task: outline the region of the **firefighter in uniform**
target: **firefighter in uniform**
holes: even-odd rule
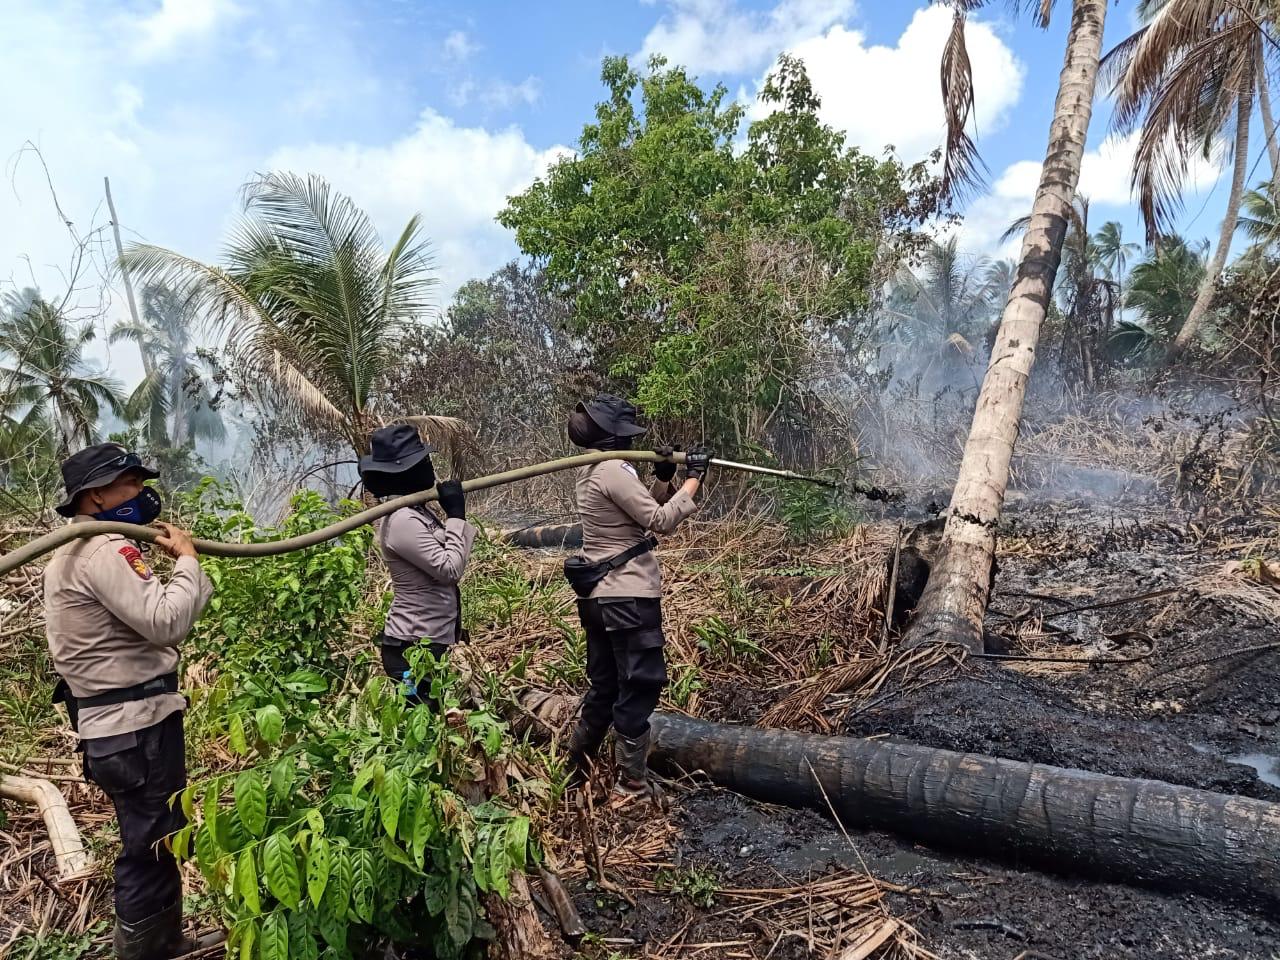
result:
[[[697,510],[693,499],[709,467],[710,453],[698,450],[689,452],[683,484],[675,485],[676,464],[655,463],[653,483],[646,488],[632,463],[614,459],[578,469],[575,494],[583,532],[582,560],[588,572],[584,583],[569,579],[578,595],[578,613],[586,635],[589,688],[582,703],[581,717],[570,738],[569,757],[573,779],[584,777],[611,725],[615,732],[616,792],[633,797],[651,792],[647,767],[651,715],[667,682],[661,610],[661,578],[651,533],[668,534]],[[629,449],[646,428],[637,425],[635,405],[617,397],[602,393],[589,402],[579,404],[567,423],[570,440],[579,447],[597,450]]]
[[[53,664],[60,678],[56,700],[65,703],[84,755],[84,774],[110,797],[117,814],[122,849],[114,869],[115,916],[114,952],[122,960],[162,960],[188,951],[194,945],[182,935],[180,871],[164,839],[186,823],[180,807],[169,799],[187,785],[182,716],[187,701],[178,691],[178,649],[212,594],[212,585],[200,567],[189,533],[163,522],[156,544],[176,559],[172,577],[164,584],[153,574],[137,543],[115,533],[74,540],[55,551],[44,571],[46,630]],[[76,523],[95,519],[150,524],[160,513],[160,496],[143,482],[159,475],[135,454],[116,444],[98,444],[77,452],[61,466],[67,495],[56,511]]]
[[[393,600],[378,641],[385,673],[396,681],[403,681],[406,696],[415,706],[425,702],[424,693],[412,684],[406,651],[424,643],[433,657],[442,658],[454,644],[465,639],[461,616],[459,582],[463,576],[477,531],[465,518],[465,496],[459,481],[450,480],[439,483],[439,502],[446,518],[443,525],[425,505],[402,507],[378,522],[376,540],[392,580]],[[413,425],[399,424],[377,429],[371,436],[371,454],[362,458],[358,469],[367,491],[379,498],[403,496],[437,486],[430,455],[434,448],[424,443]]]

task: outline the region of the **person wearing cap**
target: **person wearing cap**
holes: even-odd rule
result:
[[[160,960],[188,952],[194,945],[182,935],[181,878],[165,838],[186,824],[181,808],[169,799],[187,785],[182,718],[187,702],[178,691],[178,648],[212,595],[212,584],[201,568],[189,533],[162,522],[156,544],[176,559],[167,584],[154,575],[138,544],[122,534],[101,534],[72,541],[55,551],[44,571],[45,628],[54,667],[60,678],[54,700],[65,703],[84,755],[84,774],[110,797],[116,812],[122,850],[114,865],[115,927],[113,941],[115,955],[122,960]],[[73,523],[104,520],[147,525],[161,512],[160,496],[143,482],[159,475],[120,444],[93,445],[72,455],[62,466],[67,498],[55,510]]]
[[[392,579],[393,601],[378,639],[384,670],[392,679],[403,682],[406,696],[414,706],[426,702],[425,691],[412,684],[406,651],[421,644],[438,659],[466,637],[462,626],[459,582],[463,577],[477,531],[465,518],[465,495],[458,480],[447,480],[438,484],[439,503],[446,517],[443,525],[425,504],[400,508],[378,522],[376,536],[379,549]],[[422,441],[415,427],[406,423],[379,428],[371,435],[371,454],[361,458],[358,469],[366,489],[377,498],[398,497],[425,490],[437,485],[430,455],[435,449]]]
[[[577,610],[586,635],[588,687],[568,750],[573,780],[585,777],[611,725],[615,732],[615,756],[618,768],[615,790],[624,795],[645,795],[651,791],[647,766],[651,715],[667,682],[661,610],[661,576],[650,533],[669,534],[697,510],[693,499],[709,467],[710,453],[702,449],[688,453],[684,482],[677,488],[675,462],[655,463],[652,485],[642,483],[632,462],[608,460],[578,469],[575,493],[583,531],[582,557],[586,563],[604,565],[609,570],[585,598],[580,592]],[[647,430],[636,422],[636,406],[616,396],[601,394],[588,402],[579,404],[568,420],[568,436],[574,445],[591,450],[626,450]],[[671,447],[657,451],[670,455]]]

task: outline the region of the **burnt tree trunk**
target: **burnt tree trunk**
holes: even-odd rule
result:
[[[1076,872],[1108,880],[1173,889],[1192,889],[1220,898],[1280,905],[1280,805],[1146,780],[1124,778],[913,745],[715,724],[661,713],[654,718],[654,763],[707,774],[716,784],[760,800],[834,813],[845,826],[884,829],[914,840],[1059,872]]]

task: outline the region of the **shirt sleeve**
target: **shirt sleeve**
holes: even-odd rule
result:
[[[97,600],[117,618],[153,645],[159,647],[176,647],[188,634],[212,595],[213,585],[194,557],[179,557],[168,582],[164,583],[157,577],[134,544],[125,540],[110,540],[83,561],[87,566],[88,582]]]
[[[411,516],[394,517],[386,532],[385,543],[398,557],[420,569],[434,580],[447,584],[457,584],[463,577],[477,531],[473,525],[461,519],[449,518],[444,522],[444,539],[439,538],[430,524]]]
[[[670,491],[665,502],[660,502],[651,490],[647,489],[635,473],[620,462],[613,462],[603,478],[605,494],[635,522],[647,530],[662,534],[668,534],[674,531],[679,523],[696,512],[697,508],[692,498],[682,490]]]
[[[655,479],[652,483],[649,489],[650,494],[659,505],[663,505],[669,502],[675,495],[678,492],[679,488],[674,481],[664,481]]]

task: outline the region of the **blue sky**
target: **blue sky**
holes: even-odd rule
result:
[[[937,54],[950,21],[947,11],[909,0],[612,0],[606,3],[446,3],[417,0],[0,0],[0,33],[11,39],[0,62],[0,149],[6,181],[0,189],[0,290],[32,283],[60,293],[73,242],[53,207],[43,169],[23,143],[39,143],[62,208],[79,236],[104,223],[101,178],[109,174],[126,233],[212,259],[236,207],[236,190],[254,171],[277,167],[324,174],[369,210],[387,235],[420,211],[435,242],[443,305],[458,283],[497,268],[516,251],[508,235],[492,221],[507,195],[520,189],[574,142],[601,93],[598,75],[603,54],[660,51],[747,100],[782,50],[797,52],[809,65],[828,117],[863,148],[876,151],[893,141],[909,160],[925,154],[940,138]],[[1002,3],[969,24],[978,88],[978,140],[990,170],[990,192],[973,203],[962,232],[974,252],[989,252],[1008,221],[1030,209],[1063,52],[1066,16],[1045,32],[1008,16]],[[1135,241],[1141,232],[1127,203],[1128,159],[1124,144],[1107,144],[1109,109],[1098,103],[1082,189],[1094,195],[1096,220],[1120,219]],[[1188,199],[1190,233],[1214,234],[1220,213],[1215,194]],[[1125,4],[1111,9],[1107,47],[1133,27]],[[92,271],[82,277],[81,302],[94,301],[101,279]],[[132,353],[111,360],[129,380],[135,362]],[[107,323],[124,308],[108,287]]]

